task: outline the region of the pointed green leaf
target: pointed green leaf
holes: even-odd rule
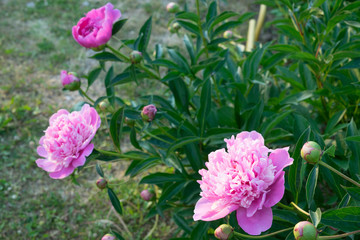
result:
[[[120,213],[118,214],[122,215],[122,207],[118,198],[114,192],[111,188],[108,188],[108,194],[111,202],[113,206],[117,213]]]

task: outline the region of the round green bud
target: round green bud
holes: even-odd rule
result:
[[[309,163],[313,164],[317,163],[320,159],[322,154],[322,151],[320,146],[318,143],[311,141],[309,141],[304,144],[301,150],[301,157]]]
[[[228,30],[223,33],[223,37],[227,39],[231,39],[233,36],[233,32],[229,30]]]
[[[107,181],[103,178],[99,178],[96,182],[97,187],[102,190],[103,188],[104,190],[107,186]]]
[[[98,106],[99,106],[100,110],[105,111],[108,109],[109,105],[109,103],[105,101],[101,101]]]
[[[293,235],[294,233],[295,240],[316,240],[318,235],[317,230],[313,224],[307,221],[303,221],[296,224],[293,230]]]
[[[173,2],[169,2],[171,3],[167,4],[166,8],[169,13],[176,13],[180,11],[180,8],[178,4]]]
[[[214,235],[217,239],[223,240],[227,240],[232,238],[234,234],[234,230],[230,225],[226,224],[222,224],[215,230]]]
[[[133,64],[137,64],[140,63],[143,58],[143,56],[141,52],[134,50],[136,51],[132,51],[130,54],[130,60]]]
[[[171,33],[177,33],[181,27],[179,23],[175,22],[169,26],[168,29]]]

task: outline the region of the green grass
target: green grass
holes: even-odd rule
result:
[[[70,178],[59,180],[52,180],[46,172],[36,166],[38,141],[48,125],[48,118],[60,108],[70,109],[75,102],[83,100],[76,92],[62,92],[59,75],[60,70],[76,71],[81,74],[87,74],[97,63],[86,58],[91,53],[77,44],[72,37],[71,28],[90,9],[100,7],[109,1],[47,0],[33,0],[34,7],[27,7],[28,0],[0,1],[0,33],[0,127],[0,239],[10,240],[15,239],[100,239],[111,227],[123,232],[125,238],[129,238],[118,216],[112,211],[106,191],[101,191],[94,186],[97,176],[93,163],[85,168],[78,179],[79,186],[73,183]],[[142,239],[153,226],[154,218],[146,219],[144,216],[149,204],[140,199],[139,193],[145,187],[137,185],[140,178],[132,179],[124,178],[124,172],[128,163],[121,162],[102,165],[106,175],[124,206],[123,221],[136,239]],[[170,16],[165,10],[166,2],[159,0],[148,2],[128,0],[111,2],[121,10],[124,16],[130,19],[119,34],[119,38],[134,38],[141,26],[151,14],[154,18],[152,43],[170,41],[173,45],[182,41],[175,35],[170,35],[167,30],[167,23]],[[161,92],[150,80],[141,83],[143,87],[138,88],[133,84],[125,85],[117,90],[128,99],[135,98],[147,93],[143,89],[152,89]],[[175,232],[174,225],[168,218],[161,219],[152,239],[167,239]],[[94,140],[97,147],[110,148],[103,142],[107,142],[106,129],[103,125]],[[99,82],[89,94],[96,97],[96,92],[103,86]]]

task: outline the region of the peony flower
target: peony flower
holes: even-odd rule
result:
[[[142,111],[141,114],[143,120],[149,122],[153,121],[153,119],[154,119],[157,112],[157,110],[155,106],[156,105],[151,104],[146,106],[145,106]]]
[[[204,169],[198,170],[203,179],[198,181],[202,190],[200,199],[196,204],[194,211],[194,220],[212,221],[222,218],[236,210],[236,214],[239,226],[247,233],[253,235],[258,235],[262,232],[267,230],[271,227],[273,216],[271,207],[281,200],[285,191],[284,182],[284,173],[283,168],[292,164],[293,160],[289,155],[288,148],[283,148],[272,150],[267,148],[264,144],[264,140],[261,134],[254,131],[250,132],[241,132],[236,137],[232,136],[231,139],[225,139],[227,146],[227,151],[223,148],[209,154],[209,162],[206,163],[208,170]]]
[[[60,75],[62,84],[64,88],[65,88],[68,90],[74,91],[79,89],[80,87],[80,81],[78,77],[77,77],[75,73],[69,72],[70,73],[66,72],[68,71],[62,70]]]
[[[101,121],[99,116],[95,109],[86,104],[85,104],[80,111],[75,111],[71,113],[63,109],[52,115],[49,120],[50,125],[45,131],[45,136],[42,137],[39,142],[40,146],[37,148],[37,152],[42,158],[36,160],[37,165],[44,170],[50,173],[49,176],[55,179],[61,179],[67,177],[73,172],[75,168],[84,165],[86,160],[85,157],[90,155],[93,150],[94,146],[91,142],[97,130],[100,126]]]
[[[116,239],[114,235],[110,234],[106,234],[100,239],[103,240],[115,240]]]
[[[112,29],[114,22],[118,20],[121,16],[121,12],[117,9],[113,9],[113,5],[111,3],[107,3],[106,5],[97,9],[94,9],[87,13],[85,17],[81,18],[77,24],[72,29],[72,33],[75,40],[82,46],[88,48],[96,48],[100,47],[108,42],[112,36]]]

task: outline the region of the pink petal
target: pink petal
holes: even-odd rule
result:
[[[61,170],[57,172],[53,172],[49,174],[50,177],[54,179],[60,179],[64,178],[68,176],[73,172],[75,168],[74,167],[70,165],[69,167],[65,168],[64,168]]]
[[[238,208],[238,205],[234,205],[224,204],[224,202],[220,200],[210,201],[208,199],[204,198],[200,198],[200,200],[196,203],[194,211],[194,215],[193,217],[194,221],[202,220],[203,221],[211,221],[219,219],[224,217]]]
[[[264,204],[266,198],[267,200],[267,194],[265,191],[259,198],[253,201],[247,210],[247,217],[251,217],[256,213],[258,209],[262,209],[262,208]]]
[[[37,152],[39,156],[46,158],[48,154],[47,153],[47,152],[43,146],[39,146],[37,149]]]
[[[94,148],[94,144],[89,144],[82,152],[81,154],[76,160],[72,161],[72,166],[75,168],[81,166],[83,166],[85,164],[86,160],[86,156],[89,156],[93,150]]]
[[[285,188],[284,183],[285,179],[284,177],[285,173],[286,172],[282,171],[281,172],[276,179],[275,179],[273,184],[269,187],[270,191],[267,194],[266,200],[264,204],[264,207],[271,207],[273,206],[281,200],[284,194]]]
[[[283,170],[283,168],[292,164],[294,160],[291,158],[290,157],[288,151],[289,148],[288,147],[284,147],[286,148],[276,149],[269,155],[269,159],[271,159],[273,164],[276,168],[276,172],[278,173]]]
[[[38,166],[39,167],[48,172],[51,172],[58,171],[60,167],[57,163],[58,162],[47,160],[49,159],[38,159],[37,158],[36,163]]]
[[[247,210],[244,208],[239,208],[236,214],[239,226],[247,233],[251,235],[260,235],[262,231],[263,232],[267,230],[271,227],[273,218],[272,209],[270,208],[261,208],[263,209],[257,211],[252,217],[247,217]]]
[[[64,109],[60,109],[59,111],[51,116],[49,120],[50,126],[52,123],[52,122],[56,120],[59,116],[64,115],[68,115],[69,113],[68,111]]]

